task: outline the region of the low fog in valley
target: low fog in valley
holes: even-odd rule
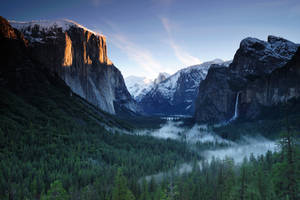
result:
[[[189,143],[191,148],[195,147],[196,144],[204,144],[208,145],[211,149],[199,150],[195,148],[200,154],[203,158],[203,160],[196,161],[201,169],[203,162],[211,163],[212,159],[218,159],[223,160],[227,158],[231,158],[237,164],[241,164],[245,158],[249,159],[252,154],[255,157],[266,154],[269,150],[273,152],[280,150],[276,142],[277,141],[272,141],[262,136],[257,135],[255,136],[244,136],[238,141],[233,141],[227,140],[222,138],[216,134],[206,125],[200,125],[196,124],[191,127],[184,127],[182,121],[175,121],[169,120],[157,130],[145,130],[136,132],[137,135],[147,135],[158,138],[163,139],[169,139],[178,140]],[[169,176],[173,173],[180,174],[184,173],[188,173],[192,171],[192,164],[188,163],[185,163],[167,172],[161,172],[157,174],[151,175],[146,177],[146,180],[153,178],[158,181],[162,180],[162,178]]]

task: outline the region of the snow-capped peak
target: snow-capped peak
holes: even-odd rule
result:
[[[67,19],[59,19],[57,20],[37,20],[25,22],[10,20],[9,21],[12,27],[17,29],[20,30],[24,31],[29,29],[30,30],[34,28],[37,28],[42,31],[46,32],[55,28],[61,28],[63,32],[67,31],[68,30],[72,27],[74,27],[81,28],[94,34],[95,35],[104,36],[101,34],[99,34],[75,22],[71,20]]]
[[[199,85],[202,80],[204,80],[207,74],[209,69],[212,64],[221,64],[225,63],[227,67],[231,62],[232,61],[228,61],[224,62],[223,60],[219,59],[214,59],[214,60],[202,63],[202,64],[190,66],[185,68],[178,71],[174,74],[170,76],[165,80],[160,82],[155,88],[156,92],[160,92],[162,96],[171,100],[173,99],[173,96],[178,86],[178,82],[179,78],[184,76],[189,77],[184,81],[193,82],[192,87],[191,89],[195,90]]]
[[[228,67],[229,65],[232,61],[233,60],[225,61],[221,60],[223,59],[214,59],[214,60],[201,63],[202,64],[194,65],[190,66],[182,69],[175,73],[188,73],[192,70],[198,70],[202,71],[205,75],[207,74],[208,70],[212,64],[216,64],[221,65]]]
[[[132,97],[138,101],[140,96],[147,93],[152,88],[153,82],[152,80],[145,77],[131,76],[129,76],[125,78],[125,83],[129,92],[132,96]]]
[[[139,102],[144,95],[146,94],[156,85],[167,79],[170,75],[169,74],[164,72],[160,72],[158,75],[158,77],[153,80],[145,77],[131,76],[126,77],[125,79],[125,83],[129,92],[133,97],[135,100]]]
[[[288,42],[292,43],[290,41],[281,37],[270,35],[269,34],[267,41],[272,44],[278,42],[284,42],[284,43]]]
[[[291,59],[294,54],[297,50],[299,46],[299,44],[296,44],[290,41],[283,38],[270,35],[269,37],[268,35],[268,42],[275,53],[278,55],[286,57],[289,59]]]
[[[164,72],[160,72],[158,76],[154,81],[155,84],[158,84],[163,81],[167,79],[170,75],[168,73]]]
[[[283,38],[270,35],[269,37],[268,35],[268,41],[266,41],[260,40],[256,38],[248,37],[242,40],[240,44],[240,48],[244,51],[249,52],[255,52],[262,55],[262,58],[269,56],[290,60],[296,51],[300,44],[296,44]]]
[[[224,60],[217,58],[211,61],[208,61],[213,63],[216,64],[220,64],[224,62]]]
[[[145,95],[149,93],[155,92],[159,92],[163,96],[168,99],[172,99],[172,97],[175,92],[178,85],[178,79],[185,74],[188,76],[188,81],[190,81],[194,88],[188,88],[191,90],[195,90],[199,85],[200,81],[206,77],[209,67],[213,64],[221,64],[227,66],[232,62],[230,61],[224,61],[220,59],[214,59],[214,60],[197,65],[190,66],[185,68],[178,71],[174,74],[170,76],[168,73],[159,73],[158,77],[154,81],[145,77],[131,76],[125,78],[125,82],[128,90],[133,97],[136,101],[140,102]]]
[[[164,114],[162,115],[170,114],[191,115],[194,111],[194,103],[198,93],[200,82],[205,79],[206,76],[211,65],[214,64],[224,65],[224,61],[220,59],[216,59],[209,62],[205,62],[200,64],[187,67],[180,70],[158,84],[154,84],[151,90],[142,97],[139,101],[140,105],[146,113],[153,114]],[[226,67],[230,62],[225,62]]]

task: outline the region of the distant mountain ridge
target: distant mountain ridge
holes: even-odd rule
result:
[[[125,83],[129,92],[136,101],[139,101],[140,97],[141,96],[145,94],[150,90],[152,85],[153,85],[154,81],[145,77],[131,76],[129,76],[125,78]]]
[[[143,95],[138,101],[143,110],[146,114],[153,115],[192,115],[194,111],[194,101],[197,95],[199,84],[206,76],[207,72],[209,68],[212,64],[223,64],[227,67],[231,61],[224,61],[220,59],[215,59],[215,60],[207,62],[197,65],[190,66],[186,68],[180,70],[174,74],[168,77],[164,80],[157,84],[153,84],[153,87],[145,93]]]
[[[125,79],[125,83],[129,92],[132,96],[137,102],[140,102],[143,97],[144,96],[156,85],[168,78],[170,76],[168,73],[162,72],[158,74],[157,78],[156,78],[153,80],[150,79],[145,77],[131,76],[126,77]]]

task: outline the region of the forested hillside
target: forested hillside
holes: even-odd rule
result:
[[[104,199],[110,198],[115,174],[118,167],[122,167],[124,175],[131,177],[130,181],[131,187],[137,187],[137,180],[142,176],[164,170],[183,162],[188,161],[197,156],[187,148],[185,144],[169,140],[158,140],[153,138],[123,134],[132,132],[133,127],[111,115],[100,110],[72,92],[70,88],[57,76],[46,69],[28,53],[26,40],[4,20],[2,20],[0,45],[2,63],[0,77],[0,194],[0,199],[40,199],[49,189],[51,184],[62,186],[67,192],[68,197],[76,199],[83,195],[84,188],[92,186],[97,194],[97,198]],[[80,199],[89,199],[84,197]]]
[[[28,41],[20,32],[12,28],[4,18],[0,18],[0,164],[0,199],[7,200],[31,199],[36,200],[100,200],[240,200],[300,200],[300,160],[299,121],[299,99],[291,99],[283,104],[265,108],[255,121],[246,121],[242,118],[214,126],[210,124],[194,124],[193,119],[170,116],[162,118],[133,115],[127,116],[125,107],[116,107],[116,115],[111,115],[77,95],[56,72],[50,70],[32,54]],[[278,143],[278,148],[263,155],[245,157],[243,162],[225,156],[227,151],[242,151],[239,155],[249,155],[252,148],[238,148],[242,145],[254,147],[248,144],[242,144],[241,138],[253,136],[262,135],[273,140],[271,144]],[[208,150],[221,152],[224,158],[206,157]],[[260,149],[257,138],[253,143],[255,148]],[[169,120],[165,125],[160,124]],[[282,132],[279,138],[278,132]]]

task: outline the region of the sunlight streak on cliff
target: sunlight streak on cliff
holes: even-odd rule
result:
[[[65,33],[65,45],[64,56],[62,66],[67,67],[72,65],[73,59],[73,51],[72,42],[70,38],[67,33],[66,31]]]

